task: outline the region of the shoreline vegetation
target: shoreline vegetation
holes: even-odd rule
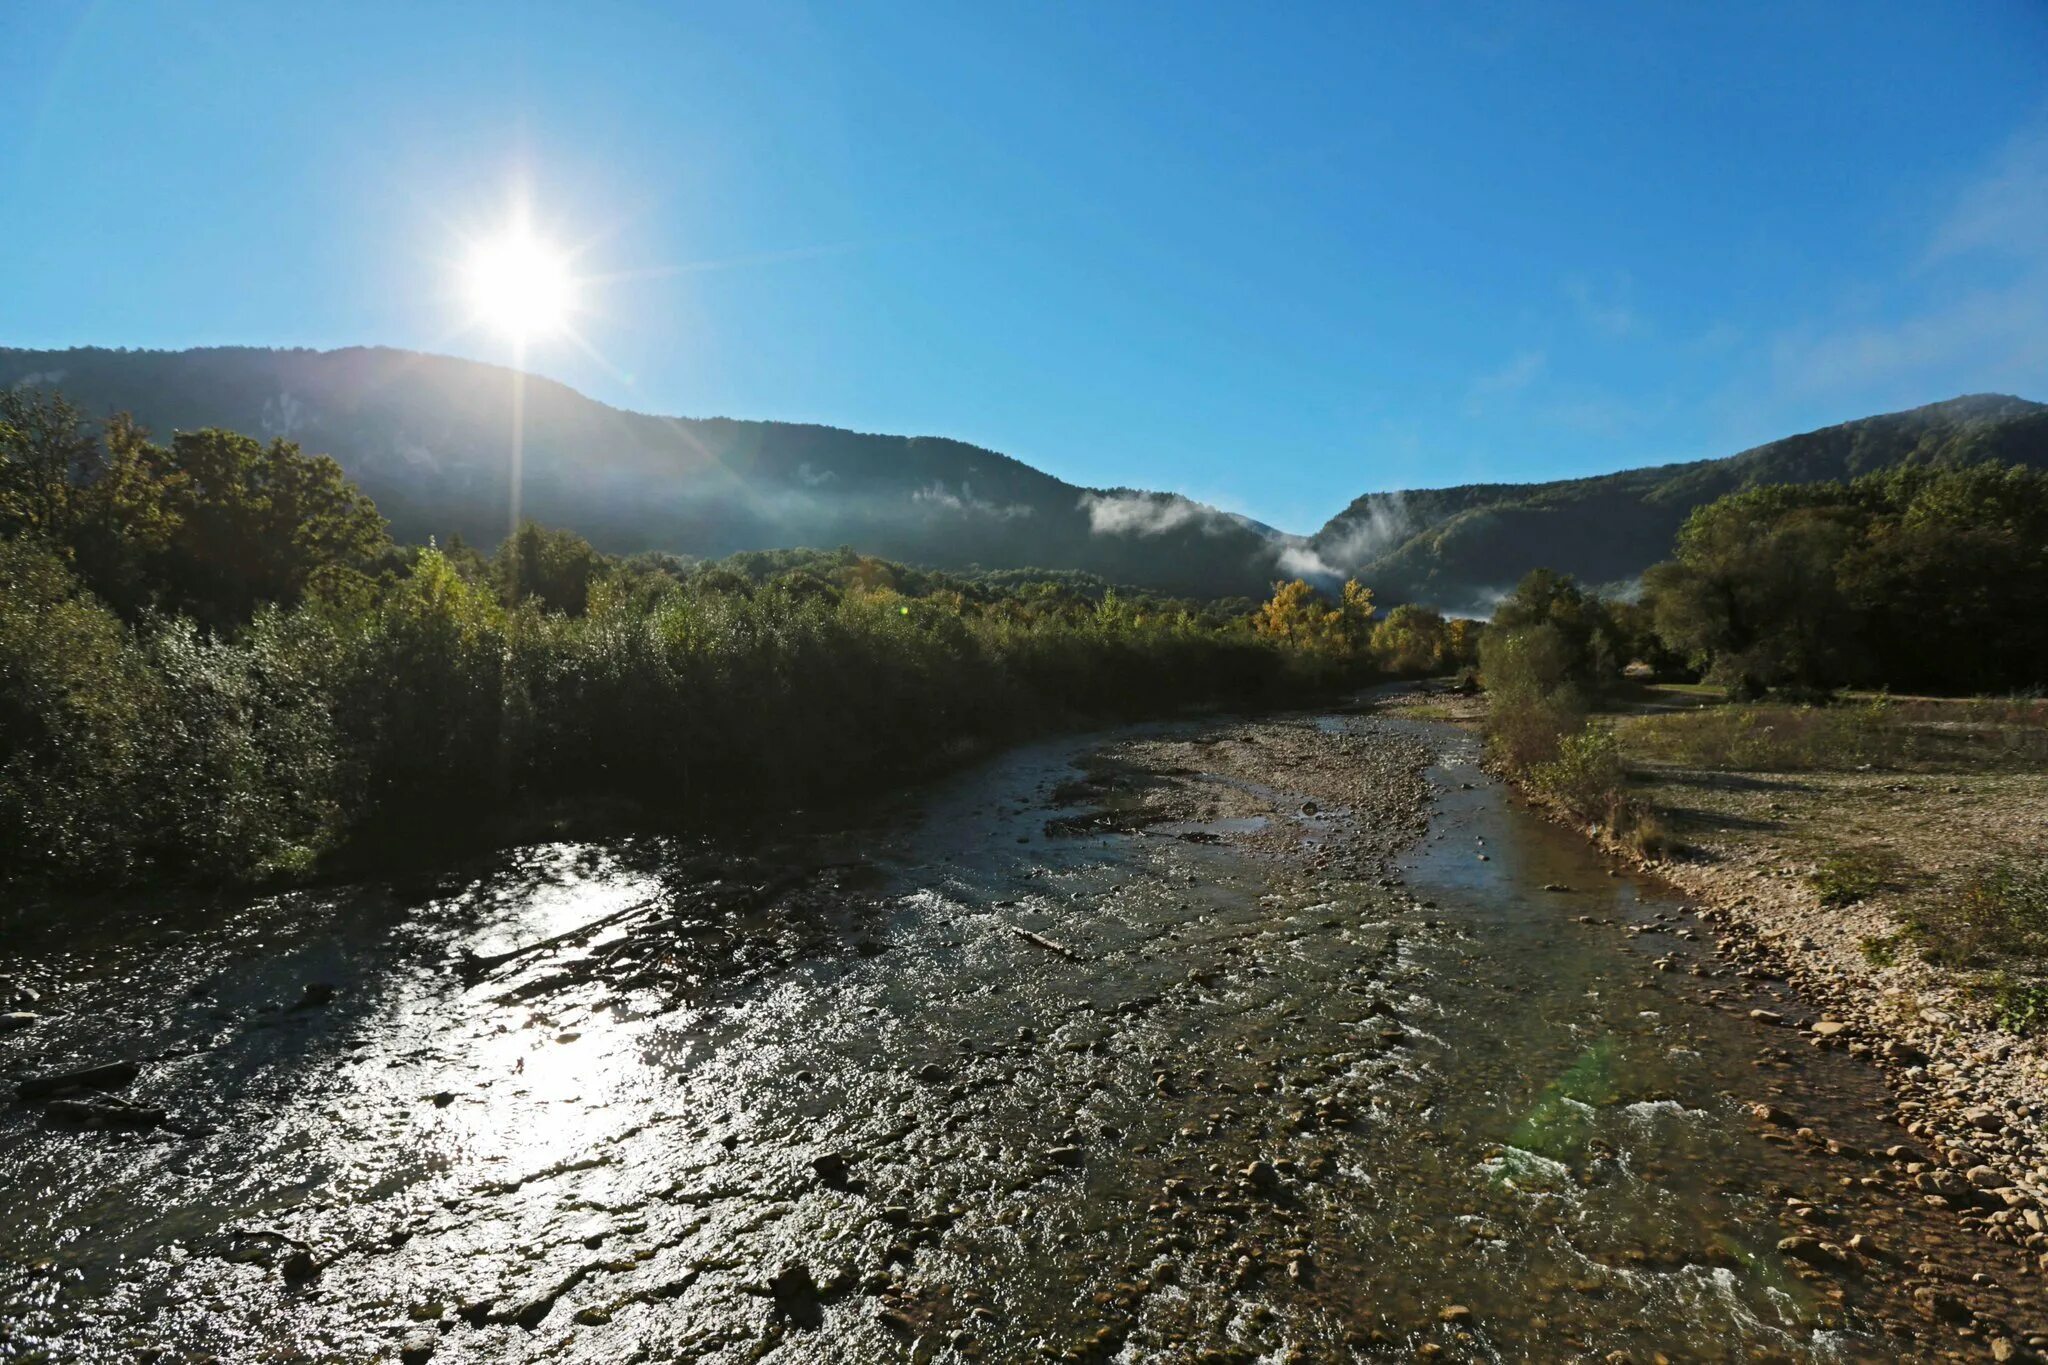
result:
[[[1357,583],[1329,601],[1302,582],[1280,585],[1271,601],[1194,602],[1130,593],[1084,575],[1054,572],[936,573],[844,550],[755,552],[708,563],[662,555],[606,556],[572,533],[523,524],[491,555],[464,544],[400,546],[333,460],[224,431],[179,433],[162,445],[119,416],[95,432],[58,396],[0,393],[0,862],[17,885],[116,887],[151,881],[223,884],[292,881],[390,850],[454,849],[498,832],[543,829],[568,809],[588,832],[732,821],[814,807],[932,772],[974,752],[1054,728],[1212,709],[1257,711],[1298,704],[1387,676],[1471,663],[1476,624],[1408,605],[1381,616]]]

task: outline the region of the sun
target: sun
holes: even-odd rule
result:
[[[476,243],[471,250],[464,275],[468,296],[477,321],[517,342],[562,331],[575,304],[575,284],[565,255],[523,227],[515,227],[496,237]]]

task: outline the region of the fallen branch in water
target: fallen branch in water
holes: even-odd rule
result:
[[[597,931],[642,911],[666,904],[661,898],[648,898],[564,932],[502,953],[487,955],[465,954],[462,965],[464,976],[472,982],[481,980],[506,965],[558,946],[586,938]],[[728,913],[753,909],[805,884],[824,872],[863,865],[863,860],[853,859],[807,865],[755,885],[744,886],[738,894],[716,906],[717,911]]]
[[[517,960],[582,938],[617,921],[656,904],[653,898],[632,904],[610,914],[545,939],[497,954],[483,955],[465,953],[462,965],[463,974],[473,981],[489,975],[500,967]]]
[[[1013,931],[1024,939],[1074,962],[1082,962],[1087,960],[1083,954],[1050,938],[1024,928],[1013,926]]]

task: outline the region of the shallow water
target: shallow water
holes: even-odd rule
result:
[[[1749,1020],[1750,985],[1689,972],[1711,942],[1672,900],[1520,809],[1474,767],[1470,739],[1441,727],[1333,716],[1321,728],[1366,744],[1426,743],[1436,754],[1429,832],[1412,845],[1337,808],[1308,814],[1276,773],[1269,814],[1057,837],[1055,792],[1102,737],[1020,749],[934,789],[917,810],[809,855],[832,866],[800,888],[735,911],[733,870],[703,850],[656,842],[529,848],[430,883],[295,893],[139,923],[133,906],[35,935],[11,926],[0,975],[49,990],[50,1021],[0,1040],[0,1068],[17,1075],[122,1057],[148,1058],[128,1097],[164,1106],[176,1131],[125,1134],[54,1131],[24,1104],[0,1116],[0,1353],[67,1359],[361,1359],[407,1347],[438,1359],[1163,1360],[1406,1359],[1433,1345],[1454,1359],[1891,1359],[1921,1348],[1882,1331],[1904,1294],[1886,1275],[1820,1277],[1777,1252],[1802,1206],[1833,1206],[1832,1238],[1860,1228],[1965,1266],[1977,1252],[1945,1216],[1852,1183],[1872,1167],[1759,1129],[1746,1105],[1768,1099],[1854,1149],[1888,1144],[1873,1071]],[[498,953],[639,906],[590,940],[477,974],[461,957]],[[605,954],[636,983],[622,991],[566,970]],[[1299,839],[1295,854],[1238,842],[1284,828]],[[624,928],[662,915],[661,954]],[[295,1007],[314,982],[340,988],[330,1004]]]

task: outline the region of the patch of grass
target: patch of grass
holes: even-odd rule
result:
[[[2000,1030],[2025,1037],[2048,1031],[2048,983],[2037,981],[2020,981],[2003,976],[1993,984],[1991,994],[1994,1023]]]
[[[1624,733],[1631,748],[1649,757],[1688,767],[1724,771],[1775,772],[1945,768],[1975,770],[2037,766],[2048,759],[2048,706],[2030,700],[1914,701],[1901,703],[1880,696],[1832,705],[1734,704],[1628,719]]]
[[[1865,937],[1859,947],[1867,963],[1876,968],[1890,968],[1898,963],[1900,948],[1900,936],[1896,934]]]
[[[1629,844],[1646,857],[1660,857],[1680,851],[1683,845],[1656,813],[1643,807],[1640,803],[1632,803],[1632,820],[1622,834]]]
[[[2048,866],[2005,862],[1972,877],[1952,896],[1928,899],[1915,908],[1912,926],[1928,961],[1949,965],[1984,966],[2001,959],[2040,959],[2048,956]]]
[[[1876,849],[1852,849],[1831,855],[1807,878],[1809,884],[1816,890],[1823,905],[1840,908],[1861,901],[1893,885],[1898,869],[1897,859],[1887,851]]]

